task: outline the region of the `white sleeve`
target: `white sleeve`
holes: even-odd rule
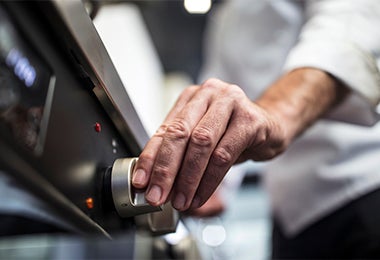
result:
[[[369,125],[374,124],[380,117],[376,110],[380,101],[380,75],[379,71],[380,61],[380,0],[318,0],[313,1],[305,1],[306,22],[300,34],[299,41],[290,52],[285,65],[286,71],[302,67],[314,67],[328,72],[340,80],[351,89],[353,94],[330,114],[329,117],[347,122]]]

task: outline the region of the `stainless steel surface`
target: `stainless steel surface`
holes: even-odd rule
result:
[[[165,234],[175,232],[179,221],[179,213],[172,207],[170,203],[165,204],[161,207],[163,207],[162,212],[155,212],[148,215],[148,221],[150,229],[154,234]]]
[[[75,42],[80,48],[74,52],[84,70],[88,75],[95,87],[93,89],[94,92],[114,123],[122,136],[130,146],[134,154],[139,154],[142,148],[148,140],[148,136],[139,118],[116,70],[89,16],[85,15],[86,11],[81,0],[73,0],[69,1],[63,0],[53,0],[53,3],[70,34]]]
[[[136,158],[124,158],[122,159],[117,159],[114,163],[112,168],[111,177],[111,185],[112,195],[114,203],[116,210],[121,217],[129,217],[161,210],[161,207],[156,207],[152,206],[145,200],[143,192],[137,192],[133,187],[131,183],[132,179],[132,174],[136,163],[138,159]]]
[[[174,209],[170,203],[167,203],[161,206],[162,211],[158,212],[154,212],[149,214],[140,215],[135,217],[135,221],[137,225],[141,228],[145,229],[156,235],[161,235],[175,232],[177,228],[179,221],[179,215],[178,211]]]

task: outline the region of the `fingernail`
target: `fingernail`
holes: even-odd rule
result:
[[[156,185],[153,185],[149,190],[147,194],[146,195],[146,200],[154,204],[158,204],[160,201],[162,195],[162,191],[160,187]]]
[[[178,210],[179,210],[183,209],[186,203],[186,198],[184,194],[182,193],[178,193],[173,203],[173,207],[177,209]]]
[[[146,172],[144,170],[140,169],[138,169],[133,175],[132,184],[137,185],[144,185],[145,183],[146,176]]]

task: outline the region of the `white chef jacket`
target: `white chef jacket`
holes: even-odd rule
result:
[[[264,182],[269,194],[274,216],[278,219],[286,234],[290,236],[297,234],[309,225],[356,198],[380,187],[380,127],[377,109],[380,98],[380,0],[374,0],[247,0],[231,0],[224,3],[212,15],[206,33],[205,62],[200,79],[215,77],[240,85],[251,99],[255,99],[269,85],[284,72],[301,67],[313,67],[327,71],[346,84],[352,91],[348,99],[311,127],[294,142],[285,153],[268,163],[264,177]]]

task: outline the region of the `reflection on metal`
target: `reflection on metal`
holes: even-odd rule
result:
[[[112,168],[111,179],[111,185],[112,195],[114,203],[116,210],[121,217],[129,217],[161,210],[161,207],[151,206],[145,199],[145,193],[135,190],[132,185],[131,181],[133,170],[137,161],[137,158],[125,158],[121,159],[117,159],[114,163]]]
[[[162,211],[139,216],[135,216],[135,221],[138,226],[148,229],[152,233],[157,235],[161,235],[175,232],[179,221],[179,212],[174,209],[170,203],[162,205]]]
[[[168,203],[162,206],[163,208],[162,212],[155,212],[148,215],[148,221],[150,229],[153,233],[158,234],[165,234],[173,232],[175,232],[179,219],[179,213],[172,207],[170,203]]]

